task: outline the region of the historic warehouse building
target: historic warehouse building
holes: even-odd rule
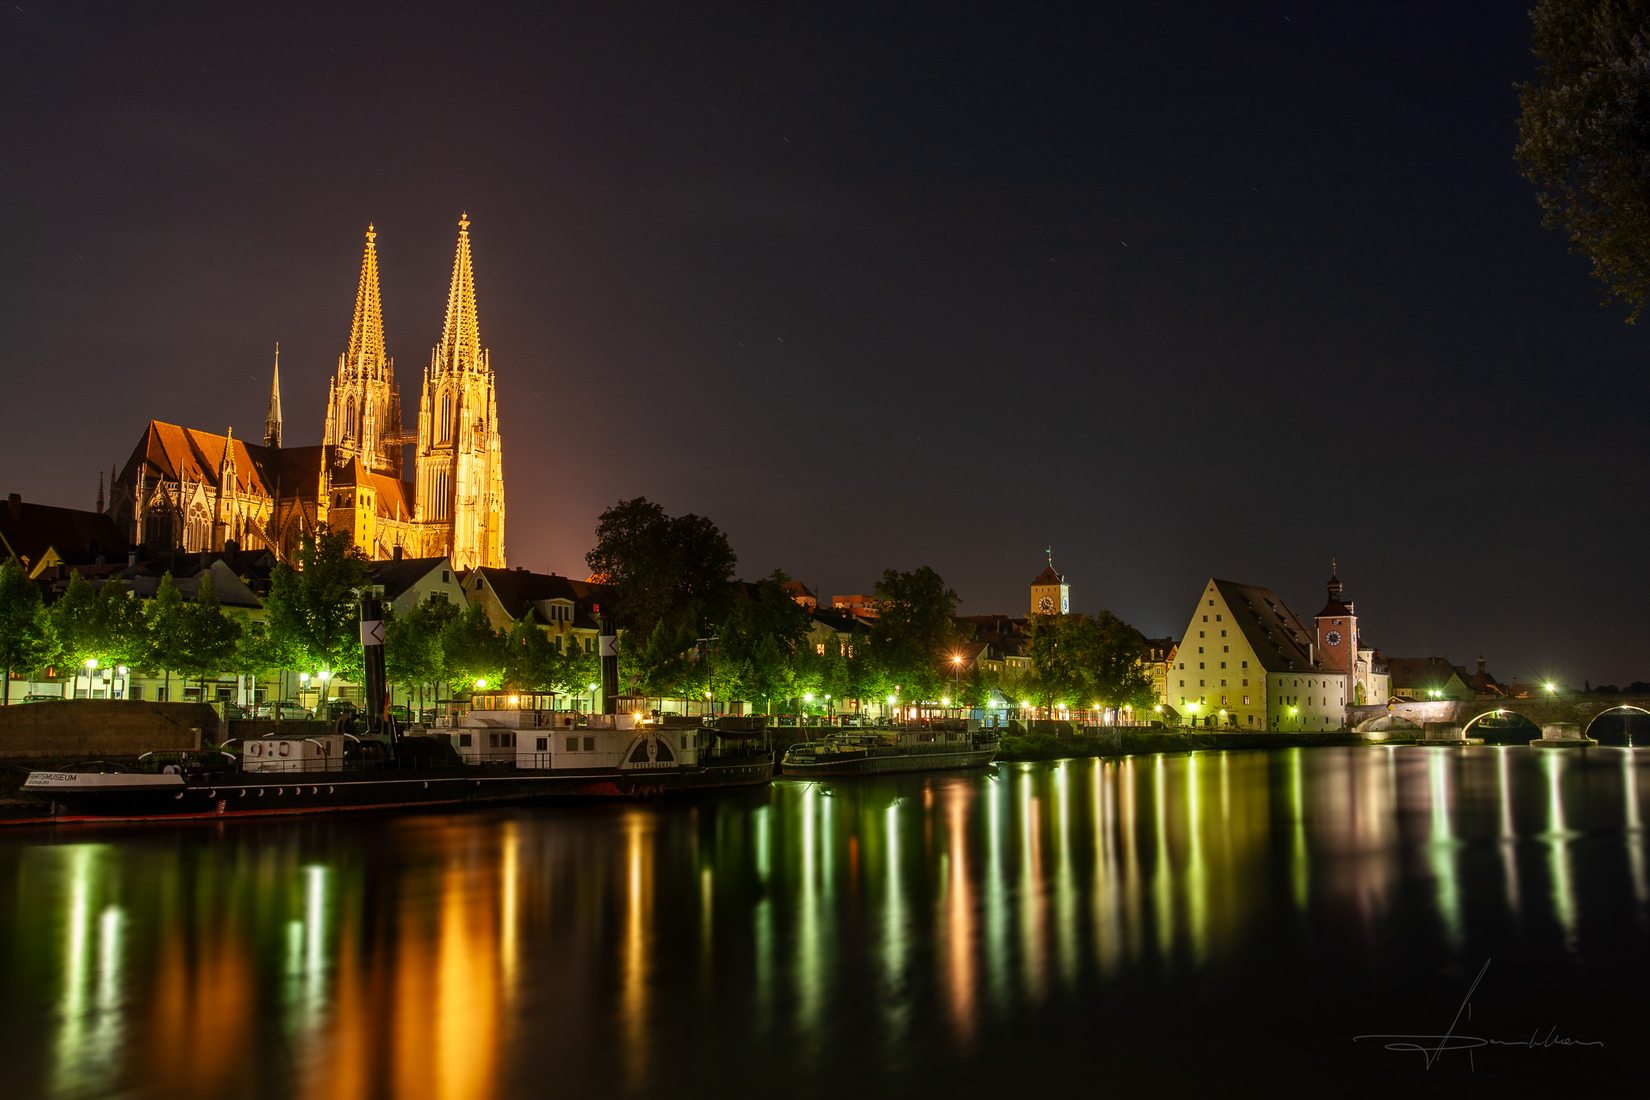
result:
[[[292,558],[302,537],[322,527],[349,532],[355,545],[370,558],[447,556],[458,570],[505,566],[502,453],[493,370],[479,336],[468,215],[461,218],[444,328],[422,380],[416,436],[404,431],[399,390],[385,345],[374,228],[368,227],[349,341],[330,384],[321,445],[284,447],[277,350],[263,444],[152,420],[123,468],[112,476],[109,513],[133,543],[160,550],[222,550],[231,542],[243,549],[269,549],[284,561]],[[405,445],[415,445],[413,467],[402,469]]]

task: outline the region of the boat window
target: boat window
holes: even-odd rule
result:
[[[468,748],[472,746],[472,735],[468,733],[461,733],[459,736],[459,748]]]
[[[548,748],[548,737],[538,737],[536,740],[536,750],[540,752],[545,752]]]
[[[595,738],[593,735],[584,737],[584,751],[594,751],[595,747]]]
[[[489,733],[489,748],[499,748],[499,735],[495,733]]]
[[[578,738],[575,736],[568,736],[566,739],[566,751],[571,752],[577,751],[578,747]]]
[[[675,757],[666,740],[662,738],[658,740],[656,761],[661,762],[674,761]]]

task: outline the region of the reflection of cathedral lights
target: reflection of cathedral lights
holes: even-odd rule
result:
[[[434,1035],[416,1057],[422,1062],[434,1054],[434,1070],[411,1074],[415,1095],[433,1095],[441,1100],[463,1100],[491,1095],[495,1088],[495,1060],[499,1051],[499,967],[496,923],[488,911],[490,894],[456,856],[443,871],[438,889],[441,903],[436,951]],[[416,968],[428,969],[428,946],[420,943]],[[430,1004],[415,1004],[414,1013],[428,1018]]]
[[[512,819],[503,823],[502,830],[499,881],[500,910],[498,922],[503,985],[508,995],[513,995],[516,985],[519,948],[519,911],[518,890],[520,874],[519,859],[520,837],[516,821]]]
[[[1046,900],[1040,836],[1040,801],[1032,793],[1033,774],[1027,770],[1021,772],[1019,821],[1021,832],[1021,869],[1020,884],[1023,979],[1028,994],[1035,1002],[1042,1002],[1046,992]]]
[[[1542,764],[1547,774],[1549,791],[1548,831],[1544,839],[1548,847],[1551,898],[1554,914],[1562,929],[1568,947],[1575,948],[1575,901],[1569,843],[1563,807],[1561,788],[1562,771],[1567,761],[1563,752],[1545,752],[1542,757]]]
[[[1454,862],[1455,846],[1450,809],[1446,750],[1433,749],[1428,756],[1431,811],[1431,832],[1428,848],[1428,862],[1435,881],[1437,909],[1451,947],[1456,950],[1460,949],[1462,932],[1459,893]]]
[[[948,957],[948,983],[954,1028],[966,1047],[973,1038],[975,1001],[973,897],[968,873],[966,825],[968,789],[960,783],[948,788],[946,798],[949,876],[946,887],[946,927],[945,940]]]
[[[647,1080],[649,1063],[649,1038],[647,1026],[648,988],[650,977],[648,931],[651,924],[653,874],[652,855],[647,818],[638,810],[630,810],[626,817],[626,897],[621,984],[621,1014],[626,1052],[624,1064],[630,1092],[638,1091]]]

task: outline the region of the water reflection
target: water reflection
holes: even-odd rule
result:
[[[1234,996],[1273,997],[1279,1014],[1296,970],[1343,966],[1342,982],[1410,967],[1428,976],[1516,944],[1522,960],[1552,949],[1571,960],[1649,927],[1641,806],[1647,764],[1627,749],[1568,754],[1414,748],[1183,755],[1000,766],[992,772],[821,785],[781,782],[761,796],[678,805],[559,808],[287,826],[242,824],[77,838],[14,834],[0,838],[0,959],[7,984],[0,1019],[20,1056],[21,1094],[397,1096],[463,1099],[547,1087],[545,1065],[569,1094],[687,1090],[732,1050],[751,1051],[767,1090],[844,1076],[844,1043],[858,1073],[912,1077],[995,1056],[1010,1032],[1036,1052],[1028,1022],[1096,1013],[1113,1035],[1180,1006],[1177,992],[1230,972]]]

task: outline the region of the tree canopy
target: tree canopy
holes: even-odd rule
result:
[[[284,563],[277,566],[271,578],[271,589],[265,604],[269,629],[279,647],[310,667],[356,682],[361,679],[363,659],[360,641],[358,593],[368,580],[367,560],[344,532],[323,531],[317,536],[305,536],[300,546],[296,571]]]
[[[1537,188],[1545,226],[1566,233],[1572,249],[1588,258],[1608,300],[1616,298],[1628,306],[1628,323],[1637,322],[1650,295],[1650,25],[1650,3],[1645,0],[1538,0],[1531,13],[1538,70],[1535,81],[1520,86],[1521,112],[1516,156],[1522,172]]]
[[[709,519],[696,515],[668,516],[660,506],[642,498],[623,501],[602,513],[597,528],[597,545],[585,555],[588,567],[614,588],[616,621],[633,638],[651,641],[663,626],[663,637],[701,637],[723,622],[733,603],[735,556],[724,534]]]
[[[4,666],[5,680],[0,682],[0,703],[9,702],[9,682],[14,671],[31,672],[49,662],[55,647],[55,640],[37,588],[29,581],[23,569],[15,560],[0,561],[0,661]]]
[[[871,635],[873,661],[884,682],[873,686],[876,691],[898,687],[903,698],[914,700],[937,698],[942,678],[936,665],[956,642],[953,620],[958,597],[931,567],[925,566],[910,572],[887,569],[875,587],[879,613]]]

